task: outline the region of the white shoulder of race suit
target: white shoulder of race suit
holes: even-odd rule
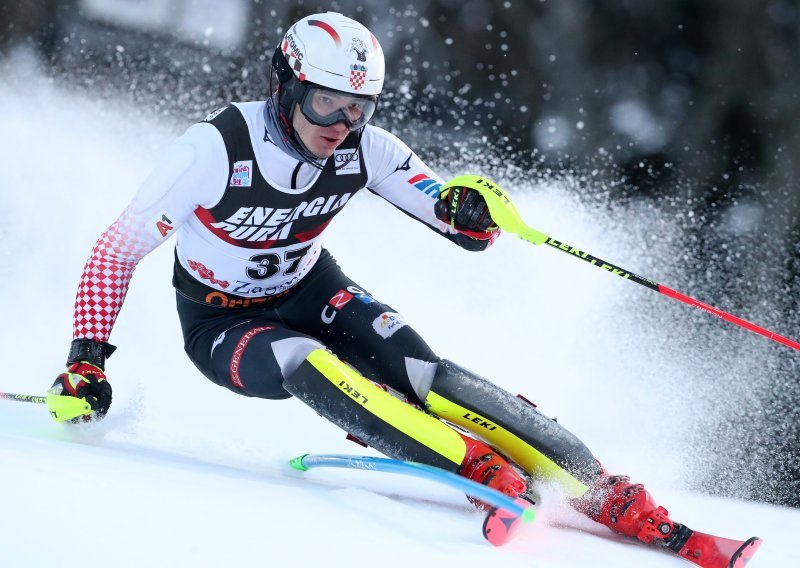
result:
[[[193,274],[199,281],[213,288],[241,280],[242,267],[251,261],[253,250],[220,241],[207,232],[200,232],[195,213],[200,209],[212,209],[224,196],[229,184],[229,164],[225,144],[219,131],[210,123],[198,123],[190,127],[161,155],[154,168],[121,216],[104,232],[93,249],[83,273],[76,300],[73,336],[107,340],[125,297],[133,270],[140,260],[181,228],[178,246],[178,256],[181,263],[191,274],[190,257],[202,246],[214,251],[215,269],[211,278]],[[412,216],[444,233],[454,233],[453,228],[435,218],[433,208],[442,180],[429,168],[400,139],[380,128],[368,125],[364,130],[359,149],[364,161],[367,175],[366,187]],[[310,187],[320,174],[319,170],[307,164],[302,165],[296,174],[295,188],[290,184],[299,162],[266,139],[262,102],[235,103],[246,119],[260,174],[273,186],[279,190],[295,193]],[[302,267],[289,279],[267,283],[240,285],[238,294],[245,296],[261,296],[273,294],[297,282],[313,265],[321,249],[320,234],[313,239]],[[279,246],[271,249],[274,254],[283,254]]]

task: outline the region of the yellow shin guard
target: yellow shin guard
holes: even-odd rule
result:
[[[450,427],[432,416],[396,398],[371,382],[328,351],[318,349],[309,354],[306,359],[284,383],[284,388],[326,418],[354,436],[390,457],[430,464],[451,471],[458,471],[466,453],[466,446],[460,435]]]

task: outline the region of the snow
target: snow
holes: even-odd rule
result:
[[[431,566],[679,566],[682,561],[619,537],[574,513],[546,489],[538,520],[504,548],[491,548],[480,536],[481,518],[456,491],[429,482],[388,474],[317,469],[303,474],[290,469],[287,460],[301,453],[374,453],[346,441],[343,434],[296,400],[274,402],[241,398],[205,380],[184,356],[171,285],[172,246],[166,244],[142,261],[111,341],[120,347],[108,365],[115,401],[105,422],[81,427],[55,425],[41,406],[0,401],[0,485],[4,488],[0,548],[3,566],[73,566],[98,563],[114,566],[250,566],[254,565],[403,566],[422,561]],[[358,195],[331,226],[327,245],[352,278],[400,311],[439,353],[534,401],[582,438],[611,470],[642,480],[673,517],[699,530],[741,540],[755,534],[766,540],[751,566],[800,566],[793,540],[800,510],[713,497],[688,490],[687,472],[697,464],[680,435],[666,440],[653,415],[668,416],[678,434],[692,426],[692,413],[669,379],[695,370],[696,362],[652,341],[640,311],[659,305],[659,317],[670,319],[685,313],[662,297],[653,303],[627,283],[546,249],[538,249],[506,235],[488,252],[478,255],[461,251],[371,195]],[[145,111],[72,94],[23,61],[10,62],[0,89],[0,193],[0,260],[4,267],[0,288],[5,325],[0,330],[5,366],[0,391],[41,394],[62,368],[70,338],[73,296],[86,257],[96,238],[124,207],[159,153],[181,128]],[[524,218],[536,226],[623,264],[632,252],[612,221],[584,208],[577,197],[550,186],[529,188],[507,183]]]

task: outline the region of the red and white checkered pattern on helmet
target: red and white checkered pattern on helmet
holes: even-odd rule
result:
[[[300,81],[305,81],[305,75],[302,71],[302,63],[295,55],[290,48],[287,40],[283,40],[281,48],[290,68],[294,71]]]
[[[102,235],[95,245],[85,266],[76,297],[73,326],[73,338],[83,338],[107,341],[125,298],[133,272],[139,261],[160,243],[146,232],[145,224],[128,208],[122,214]]]
[[[351,66],[350,85],[357,91],[363,87],[366,81],[366,68],[362,67],[358,68],[357,66]]]

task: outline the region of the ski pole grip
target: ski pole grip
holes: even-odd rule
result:
[[[522,239],[536,245],[545,243],[549,239],[547,235],[525,224],[514,204],[506,192],[494,182],[484,177],[470,174],[456,177],[444,184],[440,191],[443,193],[453,187],[466,187],[477,191],[485,200],[492,219],[501,230],[515,234]]]

